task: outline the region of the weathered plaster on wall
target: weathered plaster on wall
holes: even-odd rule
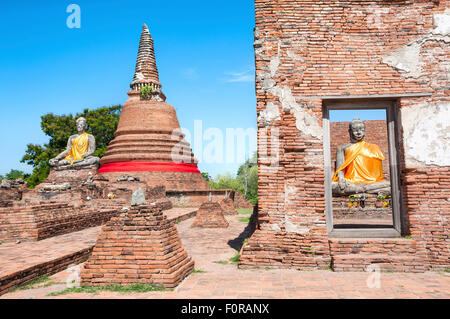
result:
[[[141,81],[139,80],[143,80],[145,79],[145,75],[144,77],[143,73],[139,72],[136,72],[135,75],[136,80]]]
[[[444,36],[446,35],[450,35],[450,10],[448,7],[443,14],[435,14],[433,18],[433,21],[435,28],[432,32],[434,34],[439,34]]]
[[[270,59],[269,63],[268,72],[259,72],[256,77],[263,90],[276,96],[280,101],[283,112],[290,112],[296,119],[296,128],[303,133],[317,138],[317,139],[322,140],[323,136],[322,129],[317,118],[309,113],[305,112],[305,106],[297,102],[290,89],[288,86],[277,85],[276,81],[273,78],[277,73],[281,58],[280,47],[278,44],[278,54]],[[267,103],[266,109],[260,112],[259,118],[269,123],[274,120],[280,120],[277,114],[274,110],[274,104]],[[254,32],[255,38],[254,46],[256,55],[262,56],[261,54],[264,49],[262,40],[260,40],[260,32],[256,27]]]
[[[266,230],[269,227],[267,227],[269,225],[270,225],[269,230],[275,231],[279,231],[277,232],[281,231],[281,228],[276,224],[266,224],[268,225],[266,226],[267,225],[263,225],[262,229]]]
[[[292,60],[296,61],[303,62],[303,58],[297,55],[292,51],[291,50],[287,50],[287,54]]]
[[[287,233],[294,233],[301,234],[305,234],[310,232],[310,229],[307,227],[292,222],[288,216],[287,214],[285,217],[285,229]]]
[[[268,102],[265,110],[261,111],[259,115],[258,120],[262,121],[268,124],[273,121],[279,120],[281,119],[278,106],[271,102]]]
[[[300,131],[307,135],[313,136],[320,140],[323,138],[322,128],[319,123],[319,120],[314,116],[304,111],[305,106],[300,105],[302,104],[297,103],[289,87],[285,86],[278,86],[278,85],[270,89],[270,93],[278,97],[281,103],[282,107],[282,111],[288,111],[293,114],[296,119],[296,128]]]
[[[290,185],[289,186],[290,182],[288,181],[286,181],[285,186],[284,196],[284,200],[285,206],[288,206],[292,201],[290,197],[293,195],[294,195],[294,197],[297,192],[297,187]]]
[[[410,44],[382,57],[382,61],[387,64],[397,69],[397,70],[404,71],[404,76],[407,77],[417,78],[421,76],[422,68],[422,64],[420,60],[420,54],[421,44],[414,42]]]
[[[423,43],[427,41],[442,41],[446,43],[450,43],[450,9],[446,9],[445,14],[435,14],[433,17],[433,21],[435,28],[424,36],[416,40],[397,50],[386,55],[382,56],[382,62],[387,64],[402,72],[400,73],[407,78],[419,78],[422,74],[422,63],[420,54]]]
[[[422,164],[444,166],[450,166],[450,103],[445,104],[433,105],[423,103],[401,109],[401,114],[404,140],[406,165],[412,167]]]

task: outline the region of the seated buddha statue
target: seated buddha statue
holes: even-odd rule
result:
[[[382,194],[386,195],[391,193],[390,182],[383,179],[383,174],[382,161],[386,159],[378,145],[364,141],[365,133],[365,126],[364,122],[358,119],[354,119],[349,125],[350,143],[338,147],[336,155],[336,171],[332,179],[332,193],[335,195],[349,195],[361,193],[378,194]]]
[[[89,168],[98,164],[100,160],[98,157],[92,156],[96,149],[95,137],[93,135],[86,133],[87,126],[87,122],[85,118],[81,117],[77,119],[76,124],[78,134],[72,135],[68,140],[67,149],[54,158],[49,161],[49,165],[57,170],[76,168]]]

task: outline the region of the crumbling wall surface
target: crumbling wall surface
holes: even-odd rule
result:
[[[10,180],[4,179],[0,181],[0,207],[8,207],[13,206],[14,202],[22,199],[23,193],[28,191],[26,186],[26,182],[22,179]]]
[[[427,261],[432,269],[444,269],[450,266],[450,159],[448,155],[450,151],[450,23],[450,1],[440,1],[439,8],[444,9],[434,12],[431,19],[432,27],[423,34],[417,37],[403,48],[409,51],[411,46],[419,47],[419,55],[420,71],[415,80],[411,79],[407,72],[400,70],[399,73],[408,81],[416,81],[429,88],[432,95],[428,97],[416,98],[404,98],[399,101],[399,127],[401,162],[401,174],[405,213],[403,217],[406,232],[423,245],[427,254]]]
[[[449,83],[447,83],[447,95],[435,94],[430,97],[419,99],[403,99],[400,103],[401,132],[403,148],[401,152],[402,157],[401,166],[402,192],[404,201],[403,205],[405,212],[403,219],[404,227],[408,234],[422,243],[427,253],[427,258],[432,268],[441,269],[449,267],[450,261],[450,129],[450,99],[448,95]],[[441,93],[441,89],[436,93]]]
[[[259,228],[244,246],[240,263],[248,265],[273,264],[300,268],[323,265],[330,254],[326,229],[325,206],[322,104],[323,96],[362,96],[427,94],[431,96],[398,99],[397,115],[400,137],[399,150],[402,161],[401,182],[421,180],[420,191],[414,182],[404,189],[404,232],[418,237],[417,242],[427,248],[429,252],[439,250],[445,256],[440,259],[426,259],[441,265],[448,264],[448,194],[449,170],[448,157],[443,156],[449,142],[448,129],[449,71],[449,0],[434,1],[394,0],[353,1],[255,0],[255,59],[258,126],[259,202]],[[423,167],[427,173],[419,172]]]

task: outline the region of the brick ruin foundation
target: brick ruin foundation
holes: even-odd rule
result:
[[[225,198],[219,201],[219,203],[223,210],[223,214],[226,215],[237,215],[238,213],[234,206],[233,200],[230,198]]]
[[[450,57],[449,0],[435,1],[308,1],[304,0],[284,1],[255,0],[256,22],[254,47],[255,51],[258,128],[258,155],[259,177],[258,228],[242,249],[239,267],[271,266],[313,269],[332,266],[336,270],[363,270],[369,264],[378,262],[381,268],[399,271],[419,271],[448,268],[450,255],[449,223],[450,209],[449,195],[450,177],[448,122],[450,103],[449,65]],[[324,108],[334,100],[342,104],[348,101],[365,103],[390,100],[395,120],[396,148],[398,154],[399,178],[401,193],[400,213],[402,238],[335,238],[328,236],[325,194]]]
[[[224,212],[221,206],[218,202],[204,202],[197,211],[194,221],[190,227],[213,228],[227,228],[229,225],[224,216]]]
[[[0,207],[5,207],[12,206],[14,202],[22,200],[23,193],[27,191],[26,183],[23,179],[19,179],[12,181],[6,180],[1,181],[0,186]]]
[[[35,205],[29,205],[26,207],[14,207],[0,208],[0,241],[4,242],[21,241],[35,241],[59,235],[77,231],[87,228],[101,225],[108,221],[111,217],[116,215],[121,211],[115,208],[113,209],[95,209],[84,206],[80,206],[76,207],[67,203],[47,203],[43,202]]]
[[[129,211],[123,212],[118,216],[112,218],[102,229],[92,253],[81,272],[81,282],[85,285],[102,286],[110,284],[117,284],[126,285],[136,283],[146,283],[171,288],[175,287],[188,275],[194,270],[194,262],[187,254],[183,247],[175,225],[163,215],[163,208],[159,205],[155,204],[147,206],[134,206]]]
[[[34,241],[81,230],[87,228],[105,224],[110,218],[119,214],[123,208],[129,206],[133,191],[140,189],[144,190],[146,198],[156,203],[164,209],[171,209],[173,205],[166,195],[164,186],[151,187],[128,176],[124,176],[114,183],[100,179],[96,179],[95,175],[87,180],[77,180],[72,177],[69,188],[61,187],[61,182],[51,173],[48,178],[34,190],[25,190],[21,201],[11,201],[6,205],[0,208],[0,240],[4,242],[23,241]],[[80,171],[77,175],[88,176],[89,171],[85,172]],[[113,198],[108,198],[108,194],[114,194]],[[52,187],[46,190],[47,185]],[[71,173],[67,171],[63,174]]]

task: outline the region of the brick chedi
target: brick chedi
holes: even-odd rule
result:
[[[180,238],[174,224],[167,219],[159,205],[148,205],[134,206],[128,211],[123,212],[118,216],[114,217],[103,227],[96,244],[90,257],[83,268],[81,275],[82,284],[100,286],[111,284],[119,284],[124,285],[136,283],[143,283],[152,284],[169,288],[175,287],[188,275],[194,270],[194,263],[182,246]]]
[[[191,227],[212,228],[227,228],[229,225],[224,216],[224,212],[221,206],[218,202],[204,202],[200,207],[197,212],[195,219]]]
[[[209,189],[209,185],[202,177],[197,167],[197,161],[188,143],[181,132],[175,109],[172,105],[165,103],[166,97],[162,92],[157,69],[152,38],[146,25],[144,25],[141,35],[134,78],[130,86],[132,91],[127,92],[129,99],[123,107],[115,137],[110,143],[104,156],[101,160],[101,166],[98,173],[112,180],[120,176],[125,172],[131,172],[150,185],[164,185],[167,190],[204,190]],[[148,95],[140,93],[146,87],[152,88]]]
[[[233,200],[232,199],[227,197],[227,198],[222,199],[219,203],[223,210],[223,214],[226,215],[237,215],[238,213],[234,206]]]
[[[235,194],[234,195],[233,198],[234,206],[237,210],[239,208],[244,209],[253,209],[253,205],[248,201],[237,191],[233,193]]]

